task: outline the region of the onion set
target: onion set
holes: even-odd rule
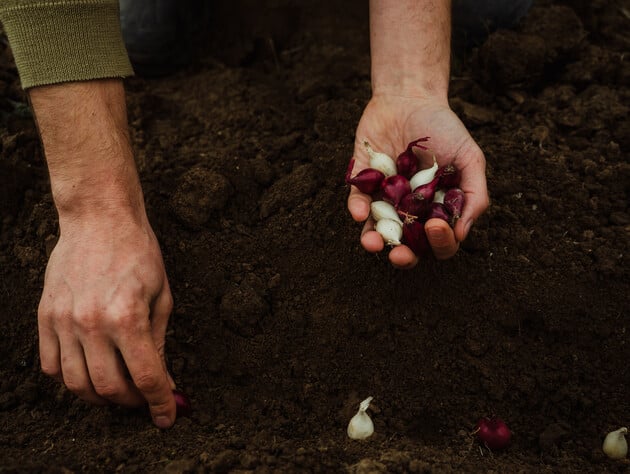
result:
[[[505,448],[510,444],[511,438],[511,432],[505,422],[497,417],[493,416],[491,417],[485,417],[479,420],[474,431],[479,442],[491,450],[500,450]]]
[[[345,178],[346,183],[356,187],[359,191],[372,197],[371,215],[375,222],[375,229],[381,236],[385,244],[391,246],[406,245],[418,256],[426,255],[431,251],[424,228],[426,221],[432,218],[440,218],[453,227],[462,214],[465,203],[465,194],[459,187],[461,179],[459,170],[451,164],[439,168],[435,154],[430,168],[421,169],[420,161],[413,149],[429,150],[424,144],[430,137],[422,137],[410,142],[407,147],[395,160],[385,153],[375,151],[366,140],[364,145],[369,156],[369,167],[352,176],[355,160],[350,161]]]
[[[356,440],[365,439],[371,436],[374,432],[374,426],[372,421],[367,412],[370,402],[374,399],[371,396],[360,403],[359,409],[349,422],[347,429],[347,433],[350,438]]]
[[[176,407],[176,417],[190,417],[192,413],[192,406],[189,397],[183,392],[179,390],[173,390],[173,395],[175,399]]]
[[[628,432],[628,428],[623,427],[607,434],[602,445],[602,449],[607,456],[612,459],[623,459],[627,456],[628,450],[627,442],[625,437]]]

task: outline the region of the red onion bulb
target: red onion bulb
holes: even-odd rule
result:
[[[414,193],[409,193],[401,199],[397,208],[398,212],[404,220],[412,220],[419,219],[424,220],[430,207],[431,201],[425,200],[422,195]]]
[[[498,450],[506,448],[510,444],[511,436],[511,432],[503,420],[497,417],[484,417],[478,421],[475,432],[478,440],[491,450]]]
[[[439,169],[436,174],[436,178],[439,178],[439,183],[440,187],[449,189],[447,188],[459,187],[461,179],[461,174],[457,168],[451,164],[449,164],[444,166]]]
[[[347,169],[345,180],[348,185],[354,185],[363,193],[371,195],[380,188],[382,182],[385,176],[381,171],[371,168],[364,169],[352,178],[351,175],[355,160],[353,158],[349,164],[348,171]]]
[[[428,254],[430,249],[430,245],[425,232],[424,223],[417,220],[404,222],[403,229],[403,243],[409,247],[417,256],[422,256]]]
[[[450,224],[451,220],[451,217],[445,207],[444,204],[434,201],[431,205],[429,210],[428,219],[436,218],[441,219]]]
[[[461,189],[457,188],[452,188],[447,190],[444,196],[444,205],[449,213],[453,218],[454,222],[461,217],[461,215],[465,201],[465,193]]]
[[[190,417],[192,413],[192,408],[190,400],[188,396],[183,392],[179,390],[173,390],[173,394],[175,399],[176,405],[176,417]]]
[[[405,151],[400,154],[396,160],[396,166],[398,174],[402,175],[408,179],[410,179],[415,173],[419,171],[420,163],[418,158],[413,151],[413,147],[417,147],[425,150],[428,148],[419,143],[428,141],[429,137],[423,137],[409,143]]]
[[[413,189],[413,193],[421,195],[426,200],[430,202],[434,199],[435,193],[437,189],[439,181],[439,177],[435,177],[433,180],[428,183],[419,186]]]
[[[410,193],[411,189],[409,181],[404,176],[398,175],[394,175],[388,177],[383,180],[381,187],[382,188],[383,200],[387,201],[396,206],[404,196]]]

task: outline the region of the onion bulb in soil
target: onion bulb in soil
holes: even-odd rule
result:
[[[510,444],[511,438],[511,432],[503,420],[497,417],[484,417],[477,422],[475,433],[479,442],[491,450],[500,450],[505,448]]]
[[[173,390],[173,394],[175,399],[176,405],[176,417],[190,417],[192,413],[192,408],[190,400],[188,396],[183,392],[179,390]]]
[[[609,433],[608,433],[603,442],[602,449],[607,456],[612,459],[623,459],[627,456],[628,448],[627,442],[625,437],[629,430],[625,427],[623,427]]]
[[[373,397],[369,397],[361,402],[358,412],[353,416],[348,425],[347,429],[347,433],[350,438],[356,440],[365,439],[372,435],[374,431],[374,426],[372,420],[366,412]]]
[[[430,248],[424,232],[424,223],[431,218],[440,218],[453,227],[462,214],[465,203],[465,193],[458,187],[461,179],[459,170],[450,164],[440,168],[434,155],[432,167],[419,170],[420,162],[413,151],[414,147],[428,149],[420,143],[428,142],[428,137],[423,137],[409,143],[406,150],[401,153],[395,162],[388,154],[375,151],[367,141],[364,144],[370,158],[370,168],[364,169],[352,178],[351,174],[354,164],[354,158],[350,163],[345,177],[346,183],[356,186],[360,191],[372,197],[371,215],[376,222],[375,229],[381,236],[385,244],[393,246],[403,244],[407,245],[416,255],[421,256],[430,253]]]

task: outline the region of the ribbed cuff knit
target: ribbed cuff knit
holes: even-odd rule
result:
[[[20,76],[23,88],[56,83],[104,78],[123,77],[133,75],[133,70],[127,54],[120,29],[118,0],[0,0],[0,18],[8,38]]]

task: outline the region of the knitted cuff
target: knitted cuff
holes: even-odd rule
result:
[[[11,47],[24,90],[35,86],[65,82],[117,77],[121,78],[133,75],[133,70],[127,54],[120,29],[118,0],[2,0],[0,4],[0,16]]]

